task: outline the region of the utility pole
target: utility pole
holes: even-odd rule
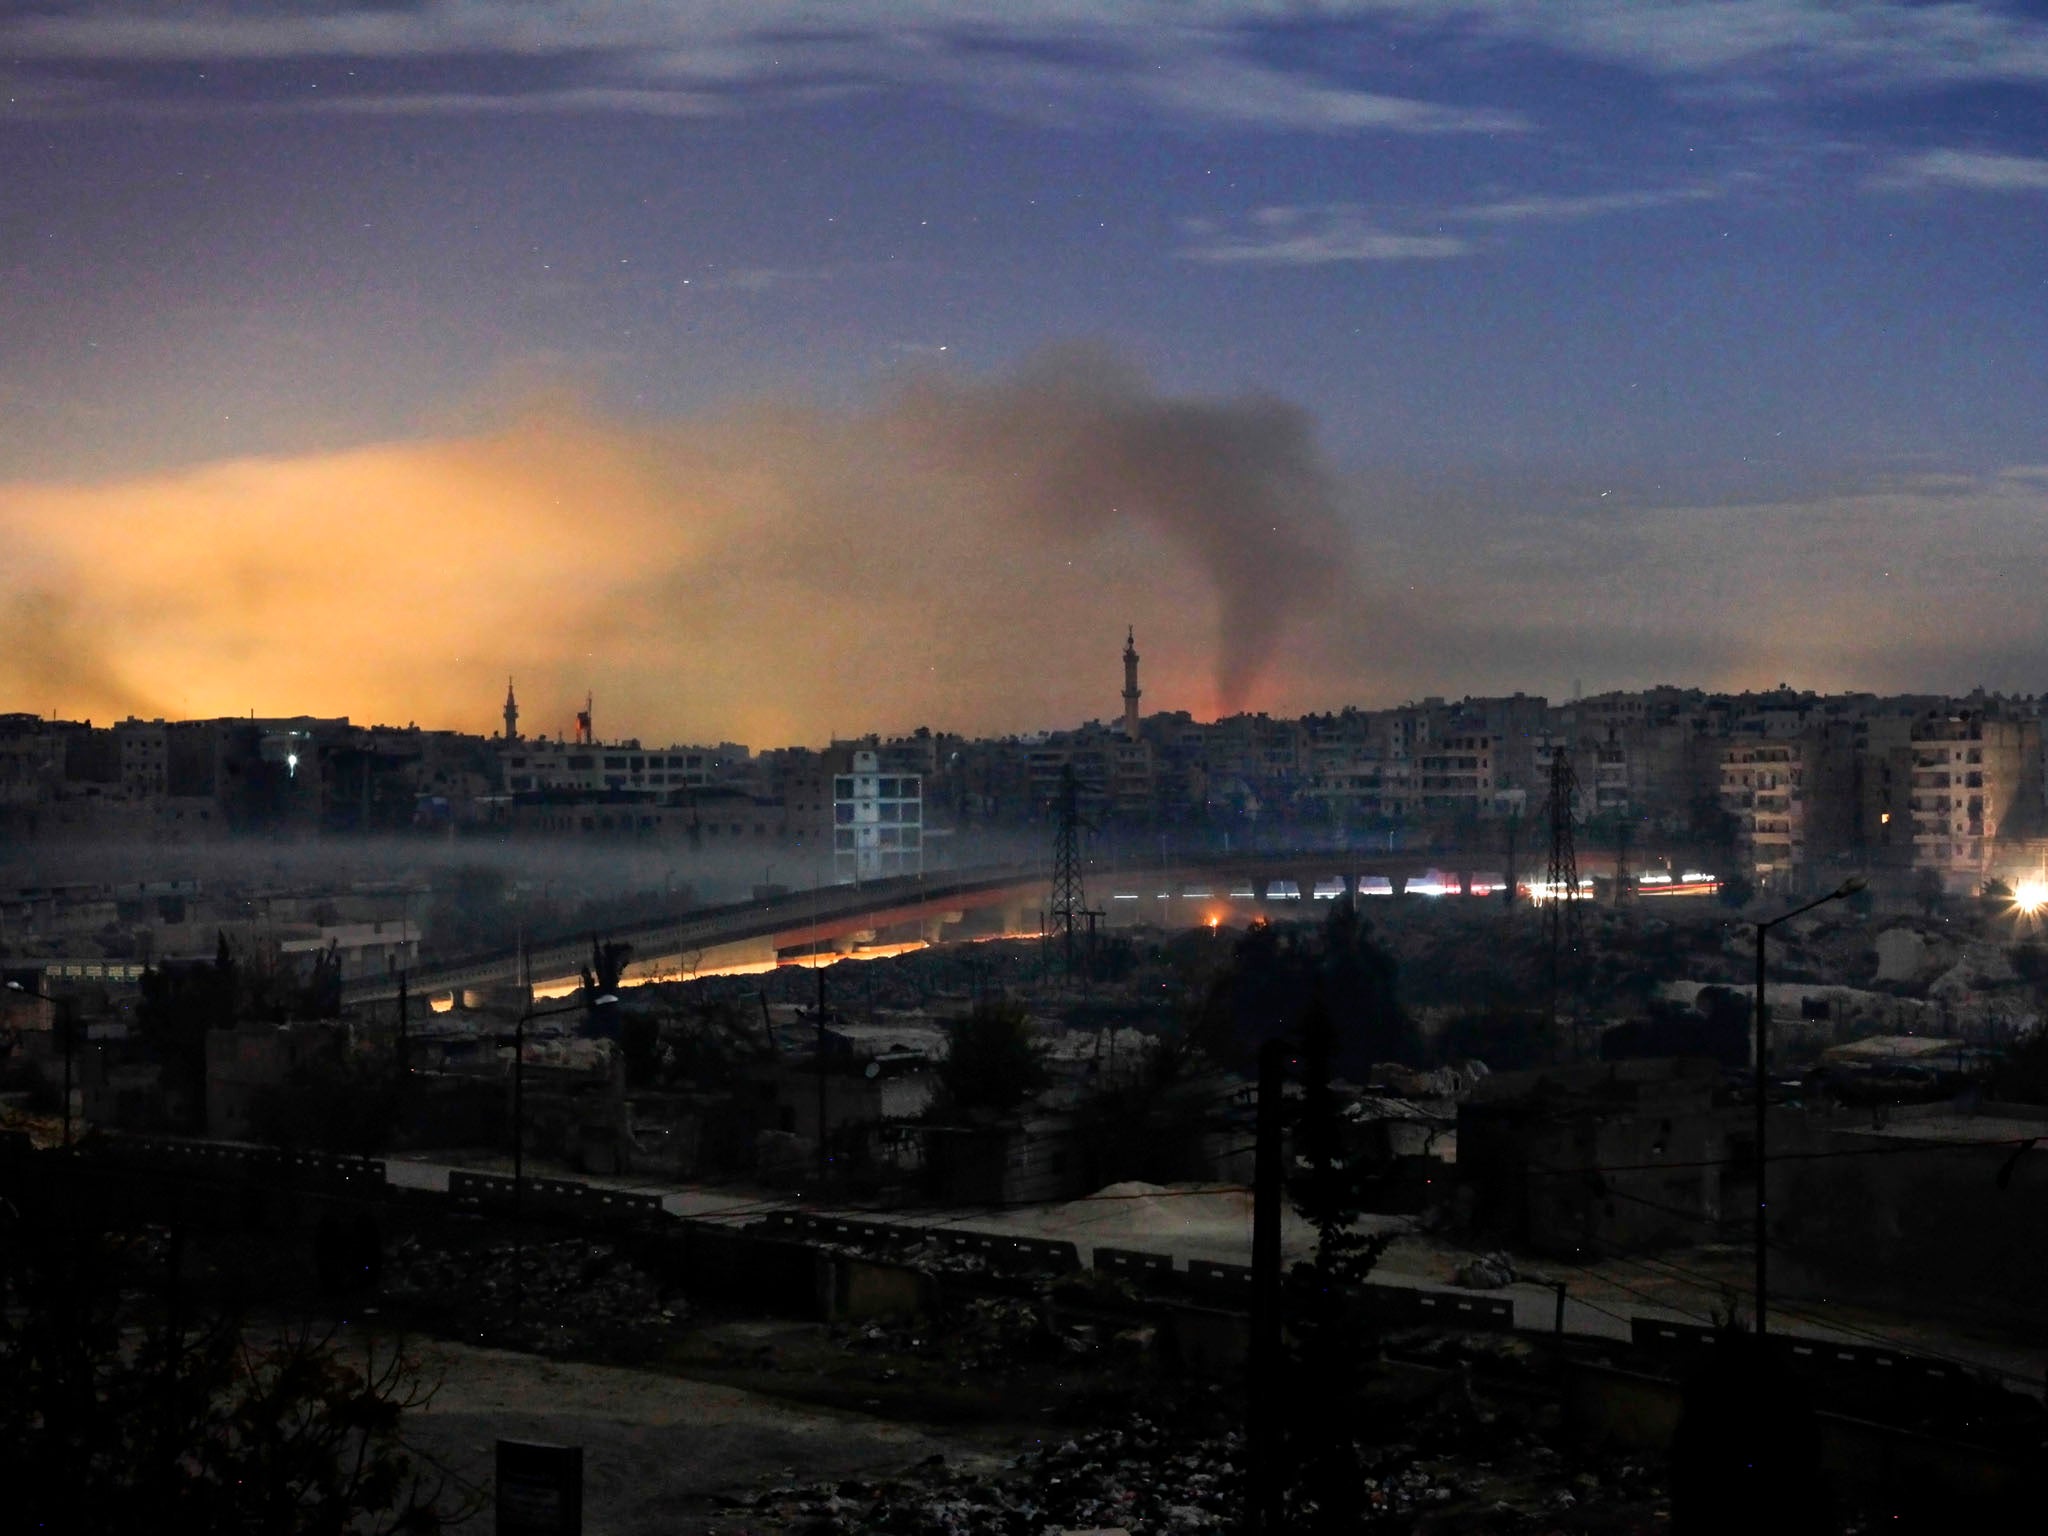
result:
[[[1062,934],[1064,963],[1070,981],[1075,971],[1075,925],[1087,910],[1079,853],[1078,785],[1071,762],[1062,767],[1057,805],[1050,905],[1053,924]]]
[[[409,1018],[408,973],[401,969],[398,986],[396,1051],[398,1074],[402,1080],[409,1074]]]
[[[814,950],[814,971],[816,979],[816,1061],[817,1083],[818,1161],[821,1198],[828,1173],[828,1158],[827,1147],[826,1004],[825,971],[819,955]]]
[[[1282,1130],[1283,1119],[1284,1045],[1280,1040],[1267,1040],[1260,1049],[1255,1131],[1254,1196],[1252,1261],[1253,1277],[1250,1395],[1247,1427],[1251,1456],[1248,1528],[1262,1536],[1281,1536],[1283,1514],[1282,1488],[1283,1452],[1279,1431],[1282,1368],[1281,1271],[1281,1222],[1284,1197]]]
[[[828,1171],[826,1143],[827,1096],[825,1052],[826,1048],[826,985],[821,950],[821,920],[822,898],[817,874],[814,869],[813,966],[816,986],[815,1061],[817,1096],[817,1167],[821,1198]]]
[[[1624,812],[1618,816],[1615,833],[1615,861],[1613,902],[1616,907],[1622,906],[1631,896],[1630,884],[1632,877],[1629,867],[1628,858],[1632,838],[1631,825]]]
[[[1846,878],[1836,889],[1778,917],[1756,924],[1755,978],[1754,1115],[1756,1194],[1753,1222],[1756,1333],[1760,1342],[1765,1335],[1767,1323],[1767,1215],[1766,1152],[1769,1034],[1770,1017],[1766,989],[1766,941],[1771,928],[1829,902],[1852,897],[1866,888],[1863,876]]]
[[[1520,816],[1518,811],[1510,811],[1505,823],[1505,886],[1503,897],[1505,907],[1511,911],[1515,905],[1518,893],[1517,849]]]
[[[73,1144],[72,1110],[75,1018],[74,999],[67,995],[55,999],[55,1019],[60,1030],[63,1058],[62,1145],[68,1151]]]
[[[1578,901],[1579,891],[1574,838],[1574,809],[1577,787],[1569,746],[1555,746],[1550,767],[1547,815],[1550,838],[1546,875],[1549,1021],[1552,1049],[1560,1046],[1559,1015],[1560,992],[1568,985],[1576,985],[1582,939]]]

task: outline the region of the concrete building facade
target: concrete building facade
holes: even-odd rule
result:
[[[849,771],[835,776],[833,792],[833,868],[835,882],[844,883],[923,872],[923,776],[913,773],[884,773],[880,751],[863,748],[852,752]]]

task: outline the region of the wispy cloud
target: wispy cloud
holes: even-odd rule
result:
[[[2048,192],[2048,159],[1965,150],[1941,149],[1903,157],[1871,178],[1868,184],[1878,190],[1923,190],[1949,188],[1994,192]]]
[[[1578,195],[1535,194],[1447,209],[1444,217],[1478,223],[1501,224],[1526,222],[1561,223],[1680,204],[1715,200],[1723,196],[1722,190],[1705,184],[1675,188]]]
[[[1519,132],[1530,126],[1517,112],[1402,97],[1260,60],[1258,43],[1275,19],[1266,7],[1237,0],[1114,0],[1036,8],[990,0],[699,0],[687,5],[644,0],[445,0],[407,8],[347,0],[312,13],[217,4],[142,13],[111,0],[62,2],[57,10],[0,24],[0,52],[33,63],[102,69],[149,105],[160,104],[163,90],[141,66],[175,63],[296,66],[344,62],[365,66],[356,111],[607,110],[677,115],[790,94],[891,83],[952,94],[999,113],[1060,118],[1112,115],[1135,106],[1178,120],[1312,131],[1420,134]],[[415,81],[422,65],[495,63],[559,77],[556,89],[478,88],[469,69],[462,90],[376,88],[377,65],[404,64]],[[257,104],[315,105],[310,92],[294,91]]]
[[[1232,232],[1202,223],[1189,228],[1190,240],[1176,254],[1186,260],[1217,264],[1311,266],[1341,263],[1420,261],[1452,259],[1468,255],[1474,246],[1455,235],[1406,233],[1377,226],[1358,209],[1271,207],[1254,214],[1250,229]]]
[[[1212,263],[1307,265],[1347,262],[1438,260],[1468,256],[1482,247],[1476,236],[1446,231],[1444,225],[1495,226],[1569,222],[1718,199],[1724,191],[1711,185],[1568,195],[1543,193],[1428,209],[1375,210],[1352,204],[1309,206],[1279,205],[1259,209],[1236,230],[1209,220],[1187,225],[1188,240],[1176,254],[1184,259]]]
[[[727,98],[703,92],[612,86],[590,86],[501,92],[337,92],[287,101],[268,98],[257,101],[200,108],[213,114],[225,111],[304,111],[367,116],[408,116],[485,113],[494,114],[611,112],[674,117],[712,116],[732,110]]]
[[[1532,126],[1522,114],[1494,109],[1461,108],[1327,84],[1266,67],[1225,59],[1200,59],[1180,69],[1163,69],[1142,84],[1146,95],[1166,106],[1203,117],[1317,131],[1375,131],[1421,134],[1462,133],[1521,133]]]
[[[1499,100],[1473,99],[1460,82],[1501,80],[1501,64],[1533,53],[1616,66],[1718,103],[1993,82],[2048,86],[2048,22],[2013,0],[1305,0],[597,0],[332,0],[291,6],[243,0],[37,0],[36,13],[0,18],[0,58],[11,62],[0,115],[54,118],[100,112],[201,113],[298,111],[373,115],[605,113],[688,118],[887,87],[964,103],[982,111],[1046,123],[1122,123],[1136,116],[1183,129],[1226,128],[1358,136],[1519,135],[1547,126]],[[1881,184],[2032,189],[2022,162],[1905,163]],[[1524,198],[1465,215],[1472,223],[1563,220],[1614,210]],[[1376,64],[1387,41],[1426,66],[1418,76],[1390,77]],[[1428,96],[1389,91],[1390,78],[1443,80]],[[1358,248],[1399,252],[1417,237],[1393,231]],[[182,63],[218,73],[201,99]],[[1314,53],[1293,46],[1313,27]]]
[[[1947,0],[1933,5],[1910,0],[1447,0],[1362,0],[1359,9],[1398,10],[1421,24],[1470,26],[1482,36],[1535,42],[1559,53],[1608,61],[1665,77],[1738,81],[1751,90],[1873,89],[1980,81],[2048,81],[2048,24],[1992,0]]]
[[[1278,6],[1267,0],[1069,0],[749,0],[438,0],[400,7],[383,0],[336,0],[315,10],[204,1],[171,9],[116,0],[56,0],[0,31],[12,56],[135,61],[508,56],[667,59],[701,78],[755,79],[769,59],[891,40],[924,50],[964,42],[998,51],[1004,43],[1178,53],[1193,61],[1250,58],[1242,43],[1267,28],[1298,26],[1305,16],[1336,25],[1398,24],[1406,40],[1446,39],[1458,46],[1511,40],[1672,76],[1747,74],[1858,84],[2048,79],[2048,24],[1998,0],[1438,0],[1322,0],[1314,6]],[[1328,106],[1340,120],[1368,106],[1335,102]]]

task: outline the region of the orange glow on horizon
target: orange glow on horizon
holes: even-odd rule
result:
[[[1179,532],[1165,513],[1081,521],[1040,484],[1044,445],[982,430],[1003,417],[1007,396],[964,391],[960,399],[906,397],[864,414],[763,406],[703,420],[613,425],[553,404],[493,433],[202,464],[101,483],[0,482],[0,533],[11,553],[0,579],[0,705],[75,718],[345,715],[358,722],[495,733],[507,673],[515,676],[528,735],[562,735],[588,689],[600,738],[777,745],[918,726],[992,734],[1109,717],[1117,701],[1123,623],[1138,626],[1147,704],[1202,713],[1314,705],[1312,670],[1272,649],[1260,665],[1221,641],[1216,543]],[[1277,645],[1293,612],[1242,614],[1228,622],[1266,627],[1256,646]],[[1013,640],[1026,632],[1054,650],[1020,674]],[[1219,695],[1219,656],[1230,657],[1244,697]],[[935,446],[929,417],[965,414]],[[1110,453],[1100,475],[1132,472]]]

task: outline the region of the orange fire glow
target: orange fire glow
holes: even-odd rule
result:
[[[1056,515],[1014,489],[1032,444],[974,430],[1006,402],[971,394],[949,407],[967,426],[930,427],[932,396],[903,397],[867,413],[761,408],[698,421],[612,425],[554,406],[494,433],[205,464],[104,483],[0,483],[0,705],[71,716],[311,714],[489,732],[513,673],[530,735],[565,733],[587,689],[596,693],[598,734],[689,741],[804,742],[857,728],[997,731],[1100,715],[1114,700],[1123,623],[1146,635],[1145,692],[1162,706],[1281,708],[1304,682],[1304,657],[1274,650],[1244,699],[1217,698],[1219,595],[1216,550],[1161,517]],[[1030,633],[1041,664],[1016,668],[1016,637]],[[1133,473],[1107,454],[1103,475]]]

